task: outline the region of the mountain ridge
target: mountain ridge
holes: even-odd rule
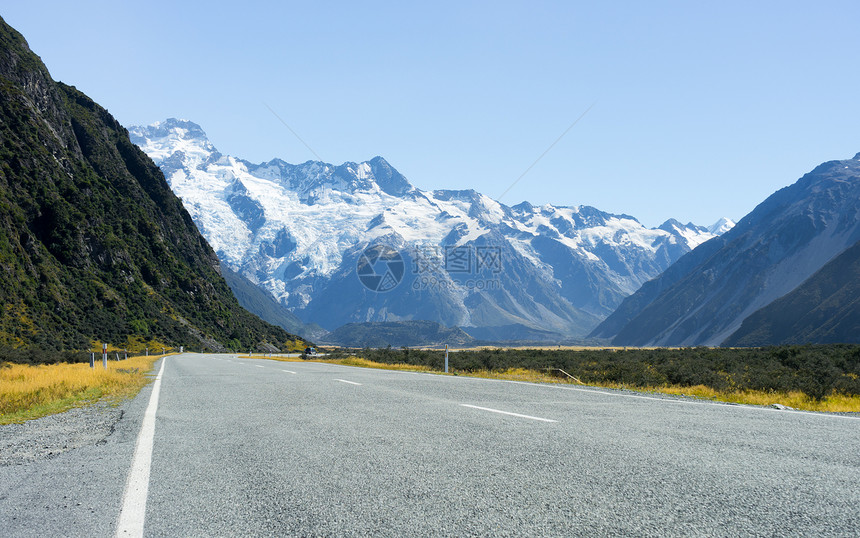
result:
[[[793,184],[775,192],[730,230],[682,257],[675,264],[623,302],[616,311],[591,333],[592,337],[610,338],[618,345],[719,345],[738,329],[747,317],[798,287],[806,279],[860,238],[860,160],[854,159],[823,162]]]

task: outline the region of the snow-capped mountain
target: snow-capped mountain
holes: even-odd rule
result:
[[[511,208],[472,190],[423,191],[414,187],[383,158],[337,166],[316,161],[295,165],[276,159],[258,165],[218,152],[197,124],[171,119],[145,127],[131,127],[131,137],[160,167],[168,181],[223,262],[272,294],[306,322],[315,322],[330,331],[348,322],[424,319],[464,328],[472,335],[501,334],[514,338],[525,332],[577,337],[587,334],[625,298],[693,248],[731,228],[732,222],[722,218],[711,229],[670,220],[655,229],[646,228],[631,216],[608,214],[592,207],[534,206],[524,202]]]
[[[719,219],[716,223],[707,228],[708,232],[717,235],[721,235],[725,233],[734,227],[736,223],[730,219],[724,217]]]

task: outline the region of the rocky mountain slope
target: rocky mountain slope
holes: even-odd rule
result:
[[[263,322],[240,307],[219,273],[219,261],[154,163],[130,141],[126,130],[105,110],[73,87],[52,80],[46,67],[30,49],[22,36],[0,19],[0,255],[0,297],[4,308],[0,321],[0,345],[38,347],[48,349],[88,349],[94,339],[121,345],[133,336],[194,348],[257,347],[281,347],[293,338],[286,332]]]
[[[860,153],[852,159],[823,163],[794,184],[773,194],[725,234],[708,242],[681,258],[667,270],[624,301],[619,308],[592,333],[592,337],[611,338],[618,345],[665,345],[670,346],[711,345],[740,341],[728,338],[755,312],[796,289],[808,278],[830,261],[860,240]],[[783,334],[784,328],[773,328],[772,336]]]
[[[739,329],[723,343],[729,346],[754,346],[784,344],[827,343],[860,343],[860,241],[833,259],[797,288],[746,318]]]
[[[484,333],[502,332],[512,340],[522,333],[530,338],[538,332],[552,338],[584,336],[616,308],[621,301],[692,248],[732,227],[731,221],[720,221],[714,230],[670,220],[654,230],[646,228],[631,216],[608,214],[592,207],[533,206],[525,202],[510,208],[472,190],[428,192],[415,188],[383,158],[337,166],[317,161],[293,165],[277,159],[257,165],[219,152],[196,123],[172,119],[145,127],[131,127],[132,139],[157,163],[198,226],[226,264],[273,295],[306,322],[314,322],[329,330],[351,322],[427,320]],[[383,244],[392,257],[365,256],[365,250]]]

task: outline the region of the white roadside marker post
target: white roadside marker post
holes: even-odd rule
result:
[[[448,344],[446,344],[445,347],[445,354],[444,373],[448,373],[449,370],[448,365]]]
[[[102,360],[104,369],[107,369],[107,344],[103,342],[102,356]]]
[[[91,369],[95,369],[94,368],[95,352],[91,352],[90,365]]]

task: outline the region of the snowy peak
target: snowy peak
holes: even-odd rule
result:
[[[428,319],[451,326],[525,326],[568,336],[583,336],[639,286],[658,275],[677,258],[716,235],[702,227],[678,224],[650,230],[629,215],[614,215],[589,206],[534,206],[525,202],[512,208],[474,190],[420,191],[382,157],[336,165],[315,161],[292,165],[278,158],[257,164],[218,152],[198,125],[173,118],[147,127],[131,127],[132,138],[161,168],[170,185],[224,263],[261,287],[306,320],[331,329],[348,322]],[[381,298],[363,288],[356,275],[356,261],[367,245],[382,242],[397,249],[414,264],[406,277],[413,280]],[[497,252],[489,280],[470,279],[479,253]],[[462,274],[448,273],[443,262],[451,248],[463,257]]]
[[[188,164],[192,162],[197,166],[208,160],[218,159],[222,156],[209,141],[203,129],[198,125],[190,121],[171,118],[164,121],[154,123],[148,126],[134,126],[128,129],[131,141],[139,146],[148,148],[147,153],[157,165],[161,166],[163,161],[174,160],[177,167],[180,163]],[[169,174],[165,172],[165,176],[169,179]]]
[[[737,224],[732,220],[726,217],[722,217],[716,222],[707,228],[710,233],[717,235],[721,235],[733,228]]]
[[[384,192],[393,196],[403,196],[415,190],[413,186],[407,181],[405,177],[396,170],[382,157],[377,156],[366,163],[370,167],[370,171],[380,189]]]
[[[128,130],[142,137],[145,131],[146,136],[154,139],[172,137],[179,139],[198,139],[206,141],[207,137],[202,128],[197,124],[187,120],[172,118],[163,121],[154,123],[146,127],[133,127]]]
[[[305,201],[315,202],[326,195],[327,191],[337,191],[353,194],[357,192],[380,192],[399,197],[415,192],[414,187],[384,159],[378,156],[361,163],[347,162],[338,166],[318,161],[309,161],[295,166],[277,158],[267,162],[256,164],[241,159],[225,158],[208,139],[207,135],[200,126],[190,121],[171,118],[148,126],[133,126],[129,130],[132,141],[147,151],[151,158],[160,166],[167,161],[170,172],[175,171],[180,161],[195,168],[205,168],[211,164],[220,164],[230,168],[240,169],[257,177],[275,181],[295,192]],[[165,173],[170,182],[171,174]]]

